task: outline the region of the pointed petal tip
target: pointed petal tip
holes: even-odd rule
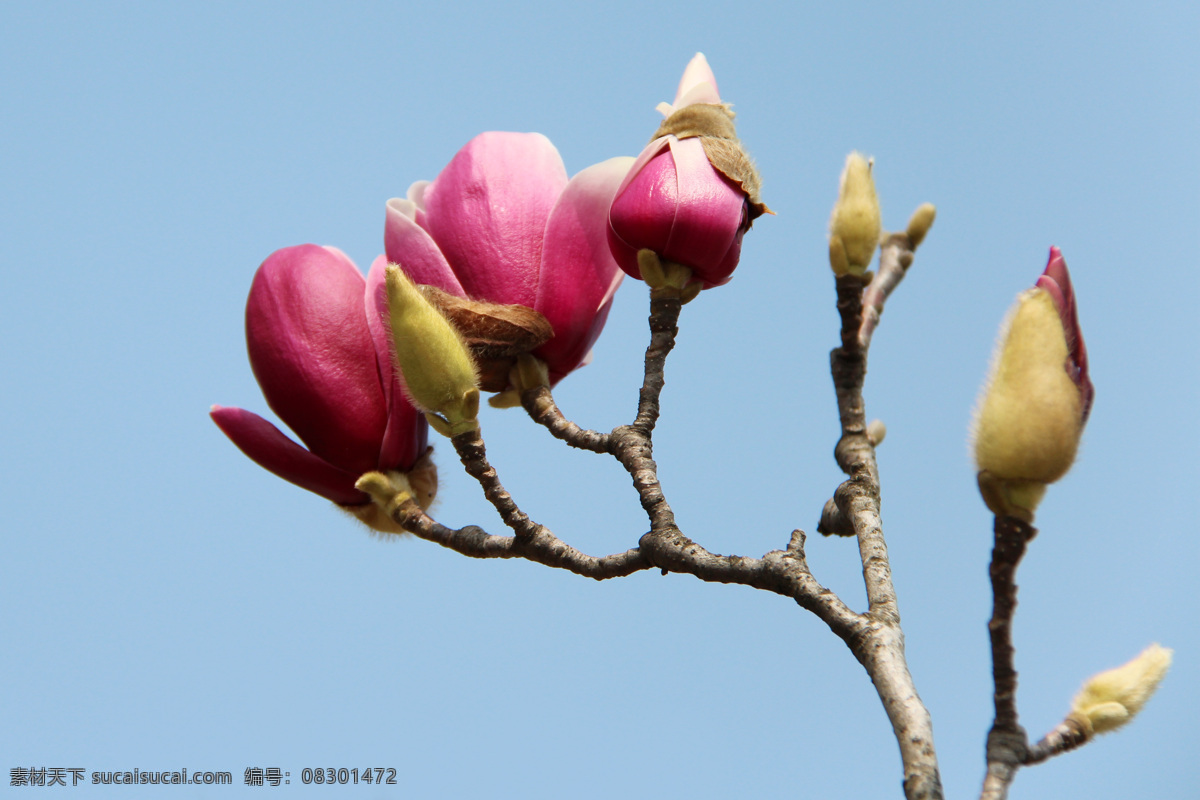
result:
[[[677,90],[674,105],[676,109],[695,103],[720,103],[719,89],[714,74],[703,53],[698,52],[689,62],[686,67]]]

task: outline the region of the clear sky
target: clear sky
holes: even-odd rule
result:
[[[1097,393],[1079,462],[1038,511],[1039,534],[1021,568],[1016,635],[1022,721],[1035,738],[1059,721],[1082,680],[1157,641],[1176,650],[1174,668],[1141,717],[1125,730],[1018,776],[1013,798],[1193,797],[1199,780],[1200,628],[1197,624],[1197,232],[1200,227],[1200,13],[1194,3],[815,4],[115,3],[6,2],[0,10],[0,322],[3,573],[0,589],[0,763],[12,767],[232,771],[235,787],[176,790],[191,797],[336,793],[299,785],[303,767],[396,767],[396,787],[356,787],[360,797],[901,797],[898,751],[874,690],[844,646],[816,619],[780,596],[648,572],[603,584],[524,562],[473,561],[418,540],[379,541],[324,501],[256,468],[207,419],[213,402],[269,413],[247,364],[241,315],[254,268],[276,248],[308,241],[341,247],[364,269],[383,247],[384,202],[437,171],[480,130],[542,131],[558,145],[570,173],[614,155],[637,155],[693,52],[705,51],[764,177],[764,199],[778,214],[755,224],[732,282],[685,307],[654,450],[664,487],[685,532],[715,552],[759,556],[814,526],[840,475],[831,457],[838,430],[827,362],[837,325],[824,233],[843,159],[852,148],[873,155],[886,228],[900,228],[920,201],[938,204],[937,222],[875,336],[866,395],[868,415],[884,419],[883,514],[915,682],[932,713],[947,796],[977,796],[991,704],[987,633],[990,518],[977,495],[965,437],[1003,313],[1060,245],[1072,270]],[[598,556],[632,547],[647,525],[627,478],[615,462],[562,447],[516,410],[486,410],[481,421],[494,464],[522,507],[569,542]],[[569,417],[603,431],[632,418],[646,333],[645,287],[626,281],[590,365],[555,392]],[[505,531],[441,441],[441,522]],[[809,554],[816,577],[857,608],[864,606],[856,547],[812,535]],[[244,789],[245,768],[289,770],[289,788]],[[119,796],[89,785],[70,796]]]

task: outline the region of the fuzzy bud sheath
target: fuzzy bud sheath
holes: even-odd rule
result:
[[[1093,395],[1082,337],[1075,312],[1074,297],[1066,267],[1057,248],[1052,248],[1050,264],[1037,286],[1020,294],[1002,333],[991,376],[980,401],[974,427],[974,451],[981,491],[987,504],[996,514],[1014,514],[1030,520],[1047,486],[1064,476],[1074,461]]]
[[[832,212],[829,228],[830,264],[836,276],[863,275],[869,267],[881,235],[881,211],[872,175],[873,161],[867,159],[857,152],[852,152],[847,158],[840,180],[838,197]],[[925,231],[932,223],[932,216],[925,226]]]
[[[1095,675],[1086,682],[1073,701],[1070,717],[1079,722],[1088,734],[1110,732],[1129,722],[1143,707],[1156,690],[1171,664],[1172,650],[1153,644],[1138,656],[1122,666]]]
[[[399,267],[392,265],[386,271],[387,297],[396,361],[403,376],[406,390],[414,405],[425,412],[430,425],[441,434],[450,436],[477,428],[479,401],[475,365],[460,335],[438,310],[433,307]]]

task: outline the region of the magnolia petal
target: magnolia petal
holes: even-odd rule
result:
[[[726,283],[738,262],[742,237],[748,221],[745,193],[732,181],[717,171],[710,163],[700,139],[692,138],[670,142],[676,172],[678,211],[664,257],[691,267],[707,287]]]
[[[544,135],[532,133],[489,132],[478,135],[462,148],[424,194],[429,230],[468,295],[494,302],[532,306],[536,295],[538,270],[541,263],[543,236],[549,214],[568,181],[560,154]]]
[[[418,222],[419,208],[413,201],[394,197],[386,203],[385,250],[388,262],[397,264],[417,284],[432,285],[457,296],[465,296],[465,292],[444,256],[431,236]]]
[[[365,278],[342,252],[312,244],[278,250],[265,260],[255,275],[246,309],[246,334],[251,365],[269,406],[317,456],[339,468],[358,474],[375,468],[386,418],[373,345],[364,310]]]
[[[294,442],[268,421],[253,413],[239,408],[214,406],[209,413],[213,421],[241,451],[261,467],[292,483],[341,505],[358,505],[369,501],[368,496],[353,487],[358,476],[330,464]]]
[[[742,235],[749,224],[746,197],[740,188],[710,165],[700,138],[681,139],[669,134],[651,143],[635,163],[616,194],[610,213],[610,246],[621,268],[630,275],[641,277],[635,258],[638,250],[650,249],[667,261],[673,261],[690,267],[706,289],[727,282],[738,261]]]
[[[1094,397],[1094,387],[1090,379],[1087,353],[1078,316],[1077,306],[1073,287],[1065,261],[1059,248],[1051,246],[1049,260],[1043,275],[1039,277],[1036,286],[1046,291],[1053,300],[1061,318],[1067,343],[1071,364],[1072,378],[1079,387],[1083,402],[1082,421],[1086,423]]]
[[[428,425],[423,414],[415,409],[407,398],[401,375],[394,362],[391,330],[389,325],[385,275],[388,259],[384,256],[378,256],[373,263],[366,281],[365,304],[368,326],[374,344],[380,382],[383,388],[387,417],[387,422],[379,450],[378,469],[408,471],[427,446]]]
[[[640,268],[637,263],[637,252],[641,249],[649,249],[661,254],[666,249],[675,220],[677,186],[674,165],[668,149],[675,136],[664,136],[650,143],[637,158],[616,191],[609,215],[609,246],[623,271],[641,280]]]
[[[609,306],[623,275],[609,248],[606,220],[616,189],[635,160],[631,157],[616,157],[587,168],[571,179],[552,211],[547,224],[536,298],[534,308],[546,317],[554,329],[554,337],[534,351],[549,367],[552,380],[556,382],[580,364],[600,334]]]
[[[432,182],[427,180],[419,180],[410,185],[406,193],[406,198],[415,204],[419,215],[423,215],[425,208],[425,201],[424,196],[427,189]],[[418,223],[420,221],[418,216]]]
[[[696,103],[708,103],[717,104],[721,103],[716,79],[703,53],[697,53],[688,64],[681,79],[673,105],[677,109]]]

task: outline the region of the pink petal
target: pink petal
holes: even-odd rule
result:
[[[696,276],[704,281],[706,288],[727,282],[738,262],[742,236],[748,224],[745,194],[738,185],[718,172],[710,163],[698,137],[670,142],[677,175],[678,211],[665,255],[669,259],[692,267]]]
[[[1078,318],[1076,300],[1067,266],[1059,248],[1051,246],[1047,268],[1035,284],[1050,295],[1058,310],[1063,326],[1071,362],[1069,366],[1073,379],[1080,388],[1083,402],[1082,418],[1086,423],[1094,397],[1094,387],[1090,379],[1087,352]]]
[[[389,325],[385,275],[388,258],[379,255],[374,261],[367,277],[365,299],[368,326],[374,344],[380,382],[383,388],[386,407],[388,411],[387,426],[383,435],[377,465],[379,469],[396,469],[408,471],[427,446],[428,425],[424,416],[414,408],[408,400],[402,382],[402,376],[394,362],[391,330]]]
[[[641,249],[650,249],[662,254],[666,249],[675,220],[677,187],[674,163],[669,148],[676,137],[669,135],[652,141],[638,157],[616,191],[609,215],[610,247],[621,268],[629,275],[641,279],[640,270],[637,264],[637,252]]]
[[[242,452],[262,467],[284,479],[341,505],[356,505],[368,502],[368,496],[353,488],[358,476],[337,468],[293,442],[268,421],[257,415],[239,408],[213,406],[209,414],[217,425]]]
[[[559,153],[544,135],[534,133],[487,132],[479,135],[461,149],[424,194],[429,231],[448,260],[466,293],[474,298],[501,303],[517,303],[532,307],[535,299],[544,232],[551,209],[567,183],[567,176]]]
[[[707,288],[727,282],[738,262],[742,236],[749,223],[747,200],[742,189],[711,166],[699,138],[680,139],[670,135],[650,143],[617,191],[610,213],[610,247],[621,268],[630,275],[641,277],[635,261],[639,249],[651,249],[665,259],[691,267],[694,275]]]
[[[412,200],[393,198],[387,202],[385,228],[385,249],[388,262],[398,264],[415,283],[434,286],[460,297],[466,296],[463,289],[445,257],[427,231],[418,224],[419,208]]]
[[[278,250],[264,261],[255,276],[246,308],[246,331],[251,366],[270,407],[316,455],[335,466],[357,475],[375,468],[387,419],[373,345],[364,310],[365,281],[352,262],[341,252],[310,244]]]
[[[698,52],[688,64],[681,79],[673,105],[676,110],[696,103],[717,104],[721,103],[716,79],[703,54]]]
[[[555,336],[534,352],[549,364],[552,379],[556,381],[578,366],[600,334],[604,320],[599,312],[608,308],[624,274],[612,256],[607,240],[607,216],[616,189],[635,160],[629,157],[616,157],[579,172],[568,184],[551,213],[546,230],[535,308],[547,318],[554,330]]]

